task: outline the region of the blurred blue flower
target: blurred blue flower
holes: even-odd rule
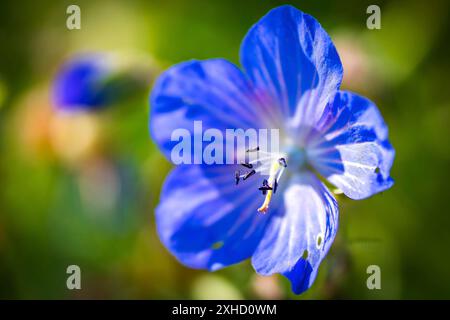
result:
[[[151,73],[149,67],[135,63],[135,65],[127,66],[122,63],[117,56],[106,53],[83,53],[75,56],[62,65],[54,81],[53,92],[54,101],[57,108],[66,111],[94,111],[121,101],[121,99],[128,98],[139,92],[143,92],[148,85]]]
[[[95,54],[89,53],[76,56],[64,64],[57,75],[54,84],[54,100],[57,107],[66,110],[91,110],[100,108],[110,103],[111,99],[110,92],[105,84],[112,71],[112,67],[111,62],[108,56],[100,54]]]
[[[335,237],[338,225],[338,207],[334,196],[316,174],[320,174],[352,199],[362,199],[392,187],[393,182],[389,174],[394,158],[394,150],[388,140],[387,128],[376,106],[369,100],[356,94],[339,90],[343,74],[342,64],[330,37],[314,18],[290,6],[283,6],[272,10],[250,29],[243,41],[240,54],[243,71],[228,61],[221,59],[183,62],[162,73],[153,89],[150,100],[152,107],[150,122],[151,135],[168,159],[175,142],[171,140],[171,134],[175,129],[184,128],[192,132],[194,120],[201,120],[204,129],[215,128],[223,131],[227,128],[278,128],[281,132],[281,149],[287,166],[282,181],[280,177],[285,165],[276,157],[271,159],[272,170],[266,185],[266,196],[261,208],[260,184],[253,178],[234,186],[233,165],[179,165],[167,177],[156,212],[157,229],[161,240],[180,262],[189,267],[216,270],[251,257],[253,266],[259,274],[266,275],[281,273],[291,281],[293,291],[298,294],[309,288],[316,277],[320,263],[327,253]]]

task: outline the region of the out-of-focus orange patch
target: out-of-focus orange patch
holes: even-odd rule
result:
[[[57,110],[52,104],[47,90],[37,89],[28,93],[18,104],[18,111],[16,116],[15,127],[19,141],[26,156],[31,160],[54,159],[70,166],[77,165],[90,158],[98,152],[101,146],[101,124],[98,118],[95,114],[83,113],[68,113]]]

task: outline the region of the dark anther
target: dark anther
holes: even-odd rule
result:
[[[278,185],[278,183],[276,179],[275,178],[274,185],[273,192],[276,193]]]
[[[283,166],[283,167],[287,167],[287,164],[285,158],[282,158],[278,159],[279,164]]]
[[[266,195],[267,191],[272,190],[272,188],[268,186],[266,187],[262,186],[264,187],[260,187],[259,190],[263,192],[261,193],[264,195]]]
[[[245,180],[254,175],[256,172],[255,170],[250,170],[252,171],[247,172],[243,178],[243,180]]]
[[[253,152],[261,150],[260,149],[258,145],[257,147],[246,150],[246,152]]]
[[[272,190],[272,189],[269,185],[267,180],[265,178],[263,181],[263,185],[258,189],[263,192],[261,193],[264,195],[266,195],[267,191]]]
[[[237,171],[235,173],[235,183],[237,186],[240,180],[240,173],[241,172]]]
[[[249,163],[247,163],[241,162],[241,165],[249,169],[252,169],[253,167],[253,165]]]

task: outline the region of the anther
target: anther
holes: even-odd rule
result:
[[[256,172],[255,170],[252,170],[248,172],[244,175],[243,180],[245,180],[254,175]]]
[[[247,163],[241,162],[241,165],[249,169],[252,169],[253,167],[253,165],[249,163]]]
[[[274,183],[273,192],[276,193],[278,185],[278,183],[276,179],[275,178]]]
[[[235,183],[237,186],[240,180],[240,171],[236,171],[235,174]]]
[[[262,191],[262,195],[266,195],[268,193],[266,192],[270,190],[265,187],[260,187],[259,190]]]
[[[258,189],[263,192],[261,193],[264,195],[266,195],[267,191],[272,190],[272,186],[271,188],[267,180],[265,178],[263,181],[263,185]]]
[[[287,165],[285,158],[282,158],[278,159],[279,164],[284,167],[285,167],[286,169]]]
[[[255,152],[260,150],[259,146],[256,146],[258,147],[248,149],[246,150],[247,154],[249,152]]]

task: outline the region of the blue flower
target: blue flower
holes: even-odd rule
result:
[[[240,54],[243,70],[223,59],[184,62],[174,66],[160,76],[153,89],[150,99],[151,106],[150,127],[151,135],[168,159],[176,142],[171,140],[171,134],[175,129],[184,128],[192,132],[194,120],[201,120],[205,129],[215,128],[223,131],[227,128],[276,128],[280,130],[282,152],[287,165],[284,176],[280,179],[284,166],[277,165],[278,157],[272,165],[276,168],[264,183],[266,198],[261,198],[261,179],[253,178],[235,186],[233,165],[178,165],[167,177],[156,212],[157,229],[162,242],[178,260],[186,266],[214,271],[249,258],[256,271],[261,275],[282,274],[291,281],[293,291],[298,294],[308,289],[316,277],[320,263],[326,255],[335,237],[338,226],[338,205],[333,195],[318,176],[323,177],[352,199],[362,199],[387,189],[394,185],[389,173],[394,159],[394,150],[388,140],[387,127],[374,103],[354,93],[339,90],[343,74],[343,68],[336,49],[327,33],[314,18],[290,6],[282,6],[272,10],[250,29],[242,42]]]
[[[110,92],[105,85],[112,72],[113,67],[109,57],[105,55],[89,53],[76,56],[64,64],[59,71],[54,82],[53,94],[55,103],[58,108],[71,111],[82,110],[94,110],[106,106],[111,100],[111,96]]]
[[[150,68],[146,65],[141,64],[137,61],[132,60],[133,64],[128,65],[119,59],[124,58],[111,54],[97,52],[99,53],[86,53],[78,55],[67,61],[60,69],[54,81],[53,90],[53,96],[55,104],[59,109],[66,111],[95,111],[119,102],[136,94],[142,93],[148,87]]]

